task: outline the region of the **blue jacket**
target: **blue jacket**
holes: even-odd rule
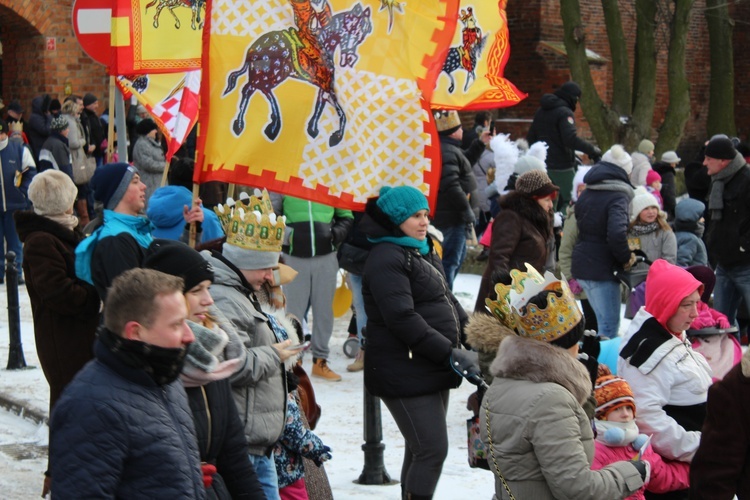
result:
[[[621,266],[629,261],[631,252],[628,245],[627,236],[629,220],[629,204],[634,195],[627,172],[616,165],[606,162],[599,162],[583,177],[587,187],[583,192],[575,206],[575,215],[579,231],[578,240],[573,251],[571,273],[577,279],[603,281],[616,280],[613,274],[614,269]]]
[[[83,368],[65,390],[53,410],[50,427],[50,462],[55,498],[154,498],[205,499],[205,494],[193,421],[185,390],[179,380],[159,387],[145,370],[131,367],[97,340],[95,347],[95,359]]]
[[[155,227],[152,232],[153,237],[174,240],[179,240],[183,232],[185,222],[183,216],[183,210],[184,206],[192,207],[192,193],[186,187],[169,185],[156,189],[148,201],[147,217]],[[202,207],[204,218],[202,225],[201,242],[206,242],[223,237],[224,233],[217,215],[211,210]]]
[[[23,161],[24,147],[13,141],[8,140],[5,147],[0,150],[0,162],[2,165],[2,175],[0,179],[2,191],[2,204],[0,207],[0,211],[13,211],[27,208],[29,204],[27,200],[27,191],[32,179],[36,172],[36,168],[29,168],[23,173]],[[22,175],[20,186],[16,188],[15,181],[16,175]]]

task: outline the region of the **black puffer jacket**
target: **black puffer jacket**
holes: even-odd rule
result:
[[[549,147],[547,152],[546,165],[549,170],[563,170],[575,167],[575,151],[579,150],[591,156],[596,156],[597,152],[593,145],[577,137],[574,112],[570,105],[563,99],[553,94],[544,94],[540,102],[541,106],[536,112],[531,126],[527,135],[527,140],[530,145],[540,141],[546,142]]]
[[[600,162],[589,171],[584,178],[587,188],[581,195],[575,206],[575,216],[578,224],[579,234],[572,256],[572,275],[578,279],[602,281],[616,280],[612,271],[629,261],[631,252],[628,246],[627,235],[629,220],[629,204],[633,197],[633,190],[626,171],[616,165],[606,162]]]
[[[264,500],[265,496],[254,469],[249,461],[247,443],[244,436],[243,427],[233,398],[229,381],[225,379],[202,386],[186,388],[195,426],[201,462],[217,466],[217,473],[213,477],[212,485],[207,490],[207,500],[253,499]]]
[[[440,137],[440,143],[442,158],[442,168],[440,184],[435,211],[432,221],[436,228],[446,228],[463,225],[473,222],[473,218],[469,212],[474,208],[466,195],[471,194],[470,199],[477,203],[476,189],[477,185],[470,162],[460,148],[460,141],[449,137]]]
[[[460,386],[461,378],[449,367],[449,358],[453,347],[457,347],[463,338],[463,329],[468,317],[447,286],[441,262],[433,250],[424,256],[414,249],[409,249],[387,241],[374,245],[366,262],[363,279],[363,297],[368,318],[367,343],[365,362],[365,386],[375,396],[396,398],[420,396]],[[361,224],[362,230],[371,237],[404,236],[371,201]]]
[[[710,206],[707,212],[707,229],[706,244],[711,264],[720,265],[724,268],[730,268],[734,266],[750,264],[750,195],[750,169],[739,152],[731,164],[738,163],[745,164],[742,168],[730,178],[725,181],[723,200],[724,207],[721,220],[712,220]]]

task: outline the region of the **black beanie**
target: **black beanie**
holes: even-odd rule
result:
[[[83,103],[84,107],[92,104],[98,101],[97,97],[91,93],[86,93],[83,99]]]
[[[580,87],[577,83],[572,81],[569,81],[564,83],[561,87],[553,93],[568,103],[573,110],[575,110],[576,105],[582,94]]]
[[[715,159],[730,160],[734,159],[737,153],[730,139],[719,137],[711,140],[705,148],[705,156]]]
[[[214,281],[214,271],[212,265],[197,251],[184,243],[172,240],[157,239],[149,246],[142,267],[156,270],[174,276],[181,277],[184,281],[184,294],[205,280]]]
[[[158,128],[155,122],[151,118],[147,118],[140,121],[136,126],[136,133],[139,135],[144,136],[154,130]]]

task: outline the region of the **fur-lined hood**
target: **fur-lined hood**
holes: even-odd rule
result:
[[[499,348],[495,359],[490,367],[490,373],[495,377],[529,381],[535,383],[549,382],[558,384],[568,390],[582,406],[591,394],[592,388],[590,377],[582,363],[570,355],[566,350],[540,341],[515,336],[511,336],[504,339]]]
[[[529,196],[523,194],[516,191],[512,191],[500,199],[499,204],[502,209],[508,209],[513,211],[531,223],[545,238],[552,235],[553,217],[551,213],[545,212],[538,202]]]
[[[495,353],[498,349],[501,341],[508,336],[515,336],[515,332],[505,326],[493,316],[487,313],[472,313],[464,330],[467,341],[475,350],[491,353]]]

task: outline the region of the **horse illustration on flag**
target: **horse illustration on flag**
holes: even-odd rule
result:
[[[339,103],[334,89],[335,55],[336,49],[340,51],[339,62],[340,67],[355,67],[359,58],[357,49],[372,31],[371,7],[363,8],[359,2],[349,9],[332,15],[330,4],[325,0],[317,10],[309,0],[290,0],[293,10],[296,27],[264,33],[249,46],[242,66],[227,75],[227,85],[222,96],[227,96],[236,88],[238,79],[247,72],[247,82],[242,88],[232,129],[235,136],[240,136],[245,128],[245,116],[250,99],[256,91],[261,92],[269,103],[271,113],[269,122],[264,129],[265,136],[272,142],[276,139],[282,128],[281,113],[274,89],[289,78],[300,80],[315,86],[318,90],[313,113],[307,124],[306,131],[309,138],[316,138],[319,132],[318,123],[326,103],[331,104],[339,117],[339,128],[329,136],[329,146],[333,147],[339,144],[344,136],[347,118],[344,110]]]
[[[465,10],[462,9],[460,14],[459,19],[464,26],[462,30],[462,45],[451,47],[449,50],[442,68],[442,72],[446,73],[450,80],[448,92],[453,93],[455,89],[455,80],[452,73],[460,68],[466,72],[466,78],[463,90],[465,93],[472,82],[476,80],[475,68],[488,39],[489,33],[483,36],[481,28],[479,27],[471,6]]]
[[[159,18],[163,9],[167,8],[169,12],[175,20],[175,28],[178,29],[181,27],[181,22],[173,10],[178,7],[188,7],[192,11],[191,20],[191,28],[194,30],[201,30],[204,24],[201,15],[201,10],[205,14],[206,0],[153,0],[145,6],[145,13],[151,7],[156,5],[156,9],[153,21],[154,28],[159,28]]]

